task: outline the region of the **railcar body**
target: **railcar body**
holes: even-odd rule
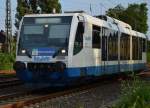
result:
[[[146,36],[143,34],[132,30],[131,26],[125,23],[110,17],[106,16],[101,16],[93,17],[84,13],[65,13],[63,14],[47,14],[29,15],[25,15],[21,22],[19,32],[17,44],[16,59],[14,66],[18,77],[26,83],[36,84],[47,85],[53,86],[62,85],[62,86],[75,83],[81,79],[85,79],[98,77],[104,75],[108,75],[121,72],[134,71],[142,70],[145,68],[146,60]]]

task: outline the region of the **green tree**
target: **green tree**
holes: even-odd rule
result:
[[[131,25],[133,27],[131,28],[140,32],[146,33],[148,29],[148,25],[147,22],[148,18],[147,13],[148,12],[147,5],[146,3],[143,3],[139,4],[128,4],[130,5],[126,8],[122,7],[124,6],[118,5],[114,8],[109,9],[106,13],[107,15],[115,18],[125,22]]]
[[[52,13],[52,12],[54,8],[56,9],[56,13],[60,13],[61,11],[61,3],[60,5],[59,0],[21,0],[17,0],[17,5],[18,3],[17,8],[16,18],[15,25],[17,29],[19,27],[19,23],[23,15],[24,16],[26,14],[38,13],[37,12],[37,7],[39,6],[41,9],[43,14],[44,13]],[[38,3],[36,2],[38,1]]]
[[[121,19],[123,12],[124,14],[125,8],[120,4],[116,6],[116,7],[108,9],[108,11],[106,11],[107,15],[108,15],[114,18],[121,20],[122,18]]]

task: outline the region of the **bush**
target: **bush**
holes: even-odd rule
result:
[[[147,53],[147,62],[150,63],[150,51],[148,52]]]
[[[147,44],[147,60],[149,64],[150,62],[150,41],[148,41]]]
[[[150,86],[149,82],[144,81],[146,82],[140,80],[136,78],[135,77],[134,81],[124,81],[122,84],[122,90],[120,100],[118,102],[113,108],[150,108]]]
[[[6,64],[13,63],[15,59],[15,56],[13,55],[8,54],[4,53],[1,53],[0,56],[0,64]]]
[[[12,69],[12,66],[15,60],[16,47],[16,43],[14,40],[11,45],[12,45],[11,55],[10,53],[0,53],[0,70],[7,70]]]
[[[13,53],[12,55],[5,53],[0,53],[0,70],[3,70],[12,69],[12,65],[15,60],[15,56]]]

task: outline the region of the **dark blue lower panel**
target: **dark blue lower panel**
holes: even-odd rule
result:
[[[123,64],[125,65],[120,65],[120,69],[119,71],[118,65],[114,65],[102,67],[103,66],[95,67],[91,67],[73,68],[68,68],[63,72],[48,72],[40,71],[32,72],[28,70],[17,71],[17,76],[26,83],[40,84],[42,85],[46,84],[55,85],[66,85],[71,84],[76,81],[81,79],[78,78],[82,77],[86,78],[87,77],[91,77],[95,76],[95,77],[103,75],[111,74],[120,72],[133,71],[131,70],[135,71],[145,69],[145,64],[133,64],[135,65]]]
[[[74,68],[69,68],[67,73],[70,77],[87,76],[92,76],[90,75],[94,76],[98,76],[116,73],[123,72],[131,71],[144,70],[146,67],[146,65],[141,63],[142,64],[132,64],[134,65],[126,64],[120,65],[120,67],[117,65],[111,65],[107,66],[103,67],[105,66],[90,67]]]

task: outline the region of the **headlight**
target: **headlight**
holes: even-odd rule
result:
[[[24,54],[26,53],[26,50],[23,49],[21,52]]]
[[[66,53],[66,50],[64,49],[62,50],[61,51],[62,54]]]

